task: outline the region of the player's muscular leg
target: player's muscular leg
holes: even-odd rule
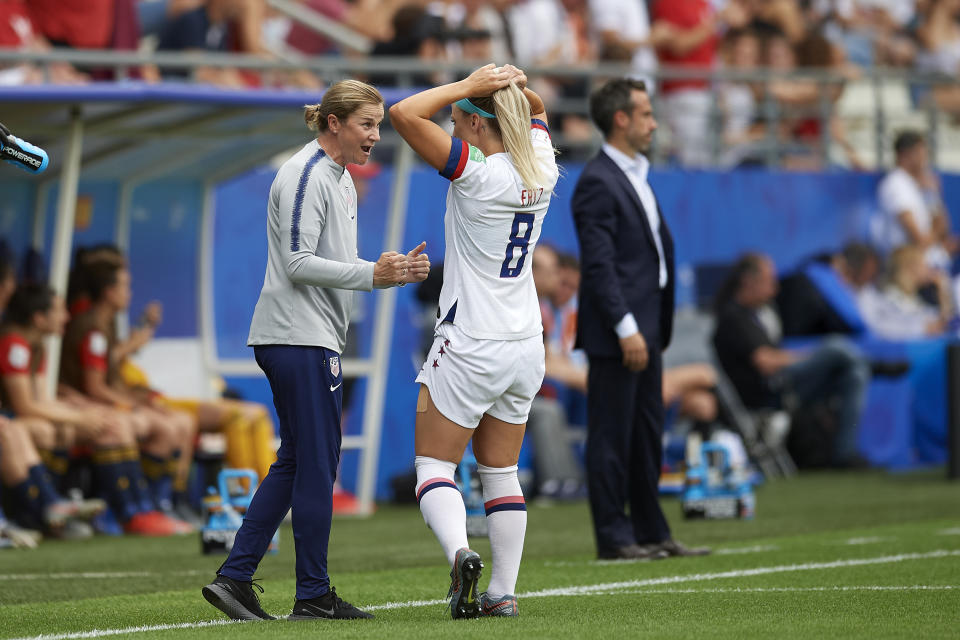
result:
[[[507,423],[485,413],[476,429],[473,438],[473,449],[477,462],[488,467],[499,468],[509,467],[517,464],[524,434],[526,425]]]
[[[14,486],[25,480],[29,474],[29,469],[41,462],[39,454],[31,439],[29,432],[20,420],[14,420],[0,419],[0,480],[7,486]]]
[[[433,403],[426,385],[421,385],[420,394],[418,398],[416,419],[415,448],[416,455],[457,463],[461,460],[463,453],[473,434],[473,430],[460,426],[442,415]]]
[[[177,439],[179,435],[177,421],[152,408],[142,407],[137,410],[148,418],[149,427],[146,437],[141,440],[141,448],[142,452],[161,458],[166,458],[170,456],[177,445]]]

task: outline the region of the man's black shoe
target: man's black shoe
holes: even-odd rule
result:
[[[667,555],[677,557],[698,556],[709,555],[712,551],[706,547],[689,547],[672,539],[669,539],[655,546]]]
[[[344,601],[336,595],[335,590],[332,586],[327,593],[315,598],[296,601],[288,620],[344,619],[372,619],[374,616],[357,608],[348,602]]]
[[[262,609],[258,598],[253,589],[254,585],[262,593],[263,589],[260,585],[253,582],[241,582],[218,574],[214,581],[202,589],[202,594],[206,600],[233,620],[276,620]]]
[[[645,545],[632,544],[612,549],[603,549],[598,552],[598,559],[605,560],[625,559],[634,560],[648,559],[653,560],[662,559],[667,557],[668,553],[662,550],[656,545]]]

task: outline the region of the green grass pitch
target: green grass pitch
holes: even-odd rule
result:
[[[683,522],[675,499],[663,502],[677,538],[688,543],[713,545],[715,553],[709,557],[645,562],[596,562],[587,504],[530,505],[524,561],[519,582],[521,618],[452,621],[440,600],[448,588],[447,569],[435,540],[415,508],[383,507],[370,519],[337,518],[334,523],[329,564],[339,595],[377,614],[374,621],[214,623],[223,617],[203,600],[199,590],[212,576],[222,558],[200,555],[197,536],[155,540],[99,538],[83,543],[45,543],[36,552],[0,551],[0,638],[231,638],[490,638],[960,638],[960,484],[946,481],[941,471],[908,475],[862,474],[811,474],[759,488],[755,521]],[[281,551],[261,564],[265,610],[286,616],[293,603],[293,542],[289,527],[281,530]],[[489,543],[481,538],[473,546],[489,562]]]

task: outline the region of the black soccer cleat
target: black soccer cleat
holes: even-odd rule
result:
[[[253,588],[254,586],[263,594],[263,588],[254,582],[241,582],[218,574],[214,581],[202,589],[202,593],[205,599],[212,605],[234,620],[273,620],[277,618],[265,613]]]
[[[343,600],[336,595],[335,588],[331,587],[326,594],[315,598],[296,601],[288,620],[346,619],[372,619],[374,616],[357,608],[350,603]]]
[[[451,585],[447,597],[451,599],[449,604],[451,615],[454,619],[481,617],[481,613],[477,591],[477,586],[483,566],[480,556],[475,552],[467,548],[463,548],[457,551],[451,574]]]

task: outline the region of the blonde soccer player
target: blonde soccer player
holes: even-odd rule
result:
[[[425,521],[437,537],[451,566],[450,606],[452,618],[517,615],[516,586],[526,526],[525,504],[517,474],[517,461],[532,400],[540,388],[544,373],[544,352],[540,311],[531,271],[532,255],[559,175],[542,100],[526,86],[527,76],[516,67],[487,65],[475,71],[466,79],[415,94],[390,108],[390,123],[421,157],[451,182],[446,199],[444,277],[433,346],[416,380],[421,383],[417,406],[415,441],[418,501]],[[483,564],[478,554],[468,548],[464,503],[454,481],[455,469],[471,439],[479,466],[492,552],[492,572],[488,590],[477,596],[477,584]],[[453,136],[431,120],[435,113],[452,104]]]

